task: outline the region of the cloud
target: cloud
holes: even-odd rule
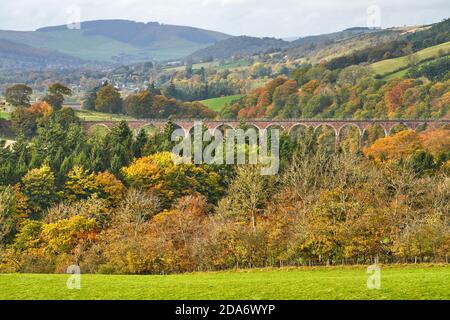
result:
[[[429,23],[438,21],[450,15],[450,8],[446,0],[396,0],[318,0],[314,1],[298,0],[168,0],[73,0],[63,3],[58,0],[16,0],[0,2],[0,29],[21,30],[31,30],[44,26],[65,24],[70,17],[67,9],[75,4],[81,9],[81,20],[110,19],[127,19],[146,22],[153,21],[171,24],[195,26],[224,32],[235,35],[245,34],[259,36],[301,36],[331,32],[354,26],[365,26],[367,19],[367,8],[372,5],[378,5],[381,10],[380,22],[383,27]]]

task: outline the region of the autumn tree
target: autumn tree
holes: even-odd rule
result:
[[[39,217],[43,212],[46,209],[56,202],[57,198],[55,183],[55,178],[49,166],[45,165],[40,168],[31,170],[22,178],[23,192],[28,199],[28,204],[32,211],[34,217]]]
[[[111,113],[121,113],[123,106],[123,102],[119,92],[116,88],[109,84],[104,84],[97,93],[95,103],[95,110],[100,112]]]
[[[258,215],[259,216],[264,213],[265,208],[274,186],[274,178],[270,176],[261,176],[261,167],[253,165],[245,165],[237,168],[235,178],[230,184],[227,197],[221,200],[219,204],[219,213],[225,216],[237,216],[245,220],[250,221],[254,232],[256,232]]]
[[[148,91],[143,91],[136,94],[133,94],[127,97],[124,101],[124,113],[139,118],[150,118],[152,114],[152,103],[153,101],[151,93]]]
[[[168,152],[163,152],[135,160],[131,165],[122,169],[126,181],[133,187],[155,192],[161,199],[163,208],[166,208],[177,199],[183,196],[198,193],[205,195],[210,201],[215,202],[223,192],[219,174],[207,166],[198,167],[192,164],[175,164],[173,161],[173,154]]]

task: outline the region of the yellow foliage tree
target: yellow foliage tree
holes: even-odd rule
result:
[[[122,169],[123,174],[130,185],[137,188],[143,188],[147,190],[155,192],[161,199],[164,207],[170,205],[174,200],[186,195],[190,195],[198,192],[207,196],[210,201],[216,201],[223,190],[220,184],[220,178],[219,174],[206,166],[198,167],[192,164],[175,164],[172,160],[172,154],[168,152],[164,152],[141,158],[136,160],[129,166]]]
[[[373,144],[367,148],[364,149],[364,153],[367,157],[372,158],[377,162],[381,162],[385,160],[392,160],[399,159],[406,156],[410,155],[418,151],[423,149],[423,145],[419,136],[415,131],[411,130],[405,130],[396,134],[378,140]]]

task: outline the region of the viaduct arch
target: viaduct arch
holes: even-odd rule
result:
[[[280,127],[290,134],[294,128],[299,127],[311,128],[315,130],[322,126],[327,126],[333,128],[336,134],[336,151],[339,147],[341,130],[346,126],[350,126],[358,128],[360,139],[360,147],[362,147],[364,140],[364,134],[370,126],[378,125],[384,130],[385,136],[389,136],[392,130],[395,126],[402,125],[410,129],[415,131],[419,126],[424,125],[431,128],[436,128],[450,126],[450,120],[445,119],[437,120],[426,119],[408,120],[312,120],[300,119],[268,120],[254,119],[252,120],[245,120],[245,124],[254,126],[260,130],[265,130],[271,127]],[[187,133],[196,125],[200,123],[212,131],[220,127],[224,126],[235,129],[239,127],[242,122],[237,120],[212,120],[190,119],[175,119],[171,121],[182,129]],[[145,127],[150,125],[161,131],[162,131],[169,119],[143,119],[139,120],[127,121],[130,128],[135,132]],[[88,130],[95,126],[100,125],[111,128],[119,121],[86,121],[83,126]]]

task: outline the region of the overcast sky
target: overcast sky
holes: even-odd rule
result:
[[[145,22],[156,21],[167,24],[186,25],[214,30],[236,35],[268,36],[281,37],[313,35],[341,30],[353,26],[364,26],[368,24],[379,24],[383,27],[424,24],[439,21],[450,16],[450,7],[449,0],[324,0],[156,0],[72,0],[68,1],[56,0],[0,0],[0,30],[32,30],[45,26],[65,24],[72,21],[80,13],[81,21],[101,19],[126,19]],[[377,7],[381,12],[377,18]]]

